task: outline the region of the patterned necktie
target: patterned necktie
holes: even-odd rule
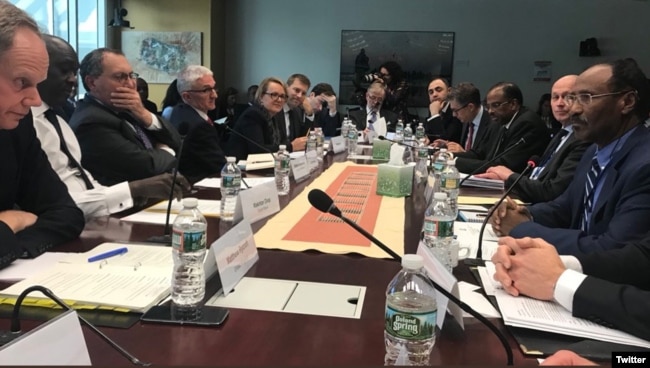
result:
[[[66,144],[60,124],[57,118],[57,114],[53,110],[49,109],[44,113],[45,118],[53,125],[56,131],[60,141],[60,148],[63,153],[67,156],[68,160],[68,166],[77,170],[79,175],[83,180],[85,185],[88,190],[95,189],[93,185],[85,171],[81,166],[79,162],[74,158]]]
[[[552,159],[557,149],[563,140],[563,139],[569,132],[564,129],[560,129],[550,142],[545,152],[540,161],[540,163],[533,171],[530,176],[531,179],[537,179],[544,168]]]
[[[469,124],[467,137],[466,138],[465,145],[464,149],[466,152],[471,150],[472,144],[473,134],[474,128],[474,124],[470,122]]]
[[[136,136],[141,142],[147,150],[153,149],[153,145],[150,139],[138,121],[129,114],[125,113],[120,113],[119,116],[123,119],[130,123],[133,128],[134,128]]]
[[[377,118],[377,113],[376,111],[372,111],[368,123],[368,129],[372,131],[374,131],[374,123],[376,122]]]
[[[585,190],[583,204],[583,214],[581,224],[581,230],[587,232],[592,211],[594,202],[594,193],[599,177],[601,173],[601,167],[597,160],[597,156],[595,155],[593,156],[591,168],[587,175],[587,179],[585,182]]]

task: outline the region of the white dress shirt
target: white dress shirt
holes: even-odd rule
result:
[[[566,268],[566,269],[559,278],[554,289],[554,297],[555,301],[569,311],[572,312],[574,294],[587,276],[582,273],[582,267],[579,261],[574,256],[560,256],[560,257]]]
[[[87,191],[84,181],[76,168],[70,167],[68,157],[60,149],[60,139],[53,125],[45,118],[44,113],[50,108],[44,101],[41,106],[32,107],[33,121],[37,136],[41,143],[42,148],[55,172],[66,185],[71,196],[77,205],[83,212],[86,218],[92,217],[103,216],[122,211],[133,207],[133,201],[128,183],[124,182],[108,187],[103,186],[96,181],[88,171],[85,172],[95,188]],[[67,146],[72,156],[80,163],[81,159],[81,150],[77,139],[69,125],[62,118],[57,117]]]

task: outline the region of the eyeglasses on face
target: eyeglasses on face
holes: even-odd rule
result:
[[[383,103],[383,100],[385,100],[381,97],[379,97],[369,94],[366,96],[372,101],[376,103]]]
[[[506,100],[508,101],[496,102],[490,103],[486,105],[487,109],[497,109],[510,102],[512,101],[510,100]]]
[[[596,98],[619,95],[624,94],[629,92],[633,92],[633,90],[623,90],[621,91],[613,92],[609,93],[597,94],[586,93],[572,94],[567,94],[564,98],[568,105],[573,105],[577,101],[581,105],[585,106],[591,104],[593,99]]]
[[[208,87],[198,90],[187,90],[186,92],[198,93],[207,94],[213,92],[218,93],[218,91],[214,86],[212,87]]]
[[[470,104],[466,104],[456,109],[451,108],[451,105],[450,108],[452,113],[457,113],[461,110],[467,107]]]
[[[283,100],[287,100],[287,98],[288,96],[284,94],[280,94],[275,92],[272,93],[266,92],[263,94],[270,96],[270,98],[274,101]]]
[[[130,79],[135,80],[139,77],[139,74],[134,72],[130,72],[132,73],[119,73],[111,75],[111,78],[121,83],[123,83]]]

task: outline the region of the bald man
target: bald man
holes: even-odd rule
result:
[[[557,198],[569,185],[579,162],[590,143],[576,138],[573,132],[569,111],[570,107],[564,99],[576,82],[577,75],[569,75],[559,78],[553,85],[551,91],[551,104],[552,112],[556,120],[562,124],[562,129],[554,136],[541,157],[537,167],[532,171],[528,177],[522,177],[513,191],[522,201],[533,203],[546,202]],[[519,174],[504,166],[489,167],[485,174],[476,175],[485,178],[503,180],[506,187],[512,186]]]

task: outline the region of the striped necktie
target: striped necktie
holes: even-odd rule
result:
[[[587,175],[587,179],[585,183],[585,190],[583,204],[583,215],[581,225],[581,230],[587,232],[592,211],[594,202],[594,191],[599,179],[601,172],[601,168],[596,155],[593,156],[591,168]]]

